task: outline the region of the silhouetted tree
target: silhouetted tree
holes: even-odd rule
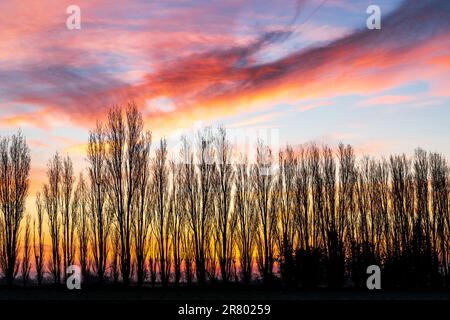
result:
[[[80,265],[82,274],[84,281],[86,281],[88,277],[88,264],[89,250],[90,236],[91,232],[89,222],[89,203],[87,186],[82,173],[80,173],[76,190],[74,195],[73,206],[73,210],[76,210],[77,215],[76,222],[77,227],[78,245],[78,252]]]
[[[152,206],[149,202],[153,200],[150,193],[150,180],[149,182],[150,171],[149,164],[151,137],[150,133],[147,133],[147,136],[142,140],[140,145],[135,152],[137,152],[139,157],[137,166],[139,171],[137,172],[139,179],[138,184],[138,193],[136,197],[135,212],[136,215],[133,220],[133,228],[134,242],[136,254],[136,264],[137,280],[139,285],[143,284],[146,277],[146,264],[148,256],[149,246],[149,241],[153,240],[149,237],[150,233],[149,229],[151,225],[151,216]]]
[[[297,248],[304,249],[308,253],[310,252],[311,244],[311,232],[312,225],[310,217],[310,208],[311,202],[310,198],[311,178],[311,172],[309,166],[309,151],[307,146],[301,146],[297,152],[296,171],[293,179],[295,179],[292,192],[294,193],[295,213],[295,224],[297,235]]]
[[[113,225],[111,229],[111,252],[112,258],[110,263],[111,275],[113,283],[116,284],[119,282],[120,274],[120,235],[119,231],[117,227]]]
[[[37,191],[36,198],[36,216],[33,221],[33,238],[34,260],[36,272],[36,277],[39,287],[42,283],[44,274],[44,236],[43,226],[44,210],[44,206],[43,201],[41,197],[41,193]]]
[[[338,285],[343,284],[345,272],[345,235],[349,233],[349,224],[353,222],[355,218],[354,213],[356,211],[355,200],[355,191],[357,179],[357,173],[356,162],[353,148],[349,145],[345,145],[341,143],[338,147],[337,154],[338,172],[337,176],[338,180],[337,186],[337,198],[336,207],[334,211],[335,216],[332,221],[332,224],[336,224],[337,242],[338,257],[336,263],[338,264],[337,268],[339,273],[336,276],[339,282]]]
[[[132,234],[132,224],[134,216],[134,209],[139,190],[140,155],[138,150],[142,147],[145,136],[143,129],[143,123],[142,116],[139,112],[136,105],[132,103],[126,108],[124,116],[121,108],[115,107],[109,110],[108,119],[105,130],[105,134],[108,145],[106,152],[106,164],[108,175],[108,194],[110,198],[110,205],[119,229],[120,239],[120,261],[122,278],[125,285],[129,285],[130,281],[130,277],[132,256],[131,246]]]
[[[422,286],[429,284],[428,281],[436,280],[435,274],[439,265],[433,263],[433,254],[434,250],[431,239],[434,228],[434,224],[431,223],[429,208],[429,170],[428,157],[427,152],[421,149],[416,149],[413,165],[414,169],[414,197],[416,202],[415,206],[415,212],[412,216],[412,228],[413,232],[412,245],[413,262],[416,268],[415,273],[415,282]]]
[[[219,261],[221,276],[223,281],[227,282],[231,274],[232,261],[234,253],[235,239],[236,214],[231,205],[231,194],[234,182],[234,172],[232,164],[232,147],[227,138],[226,129],[220,126],[214,139],[214,143],[216,154],[216,167],[215,174],[213,178],[213,191],[215,196],[216,210],[215,225],[217,229],[217,253]]]
[[[192,239],[194,243],[194,250],[195,268],[197,279],[200,284],[204,283],[206,279],[206,264],[207,252],[210,248],[211,224],[213,216],[211,183],[214,171],[214,160],[211,130],[208,128],[198,133],[197,147],[197,167],[194,162],[194,155],[191,149],[192,147],[187,140],[183,140],[183,149],[182,156],[185,163],[183,167],[183,185],[187,190],[187,211],[188,221],[193,234]]]
[[[284,281],[291,284],[294,276],[293,263],[295,233],[294,206],[294,187],[297,162],[293,149],[289,146],[285,146],[287,147],[279,153],[279,171],[275,186],[279,220],[278,218],[277,225],[279,229],[277,233],[278,237],[278,244],[280,260],[280,269],[281,275]]]
[[[57,152],[49,161],[47,167],[47,173],[48,183],[44,184],[43,189],[44,201],[46,213],[47,212],[49,232],[51,240],[51,259],[49,263],[49,269],[53,277],[53,282],[58,285],[61,281],[61,271],[60,236],[61,220],[60,214],[61,206],[60,204],[61,200],[61,188],[62,160]]]
[[[24,288],[27,284],[29,280],[30,271],[31,267],[31,228],[30,230],[31,219],[30,215],[27,215],[25,219],[25,227],[23,236],[22,257],[22,280]]]
[[[167,143],[165,139],[161,139],[159,146],[156,150],[156,155],[152,165],[153,179],[153,201],[155,202],[154,209],[154,230],[158,244],[159,268],[159,273],[160,279],[163,285],[166,285],[169,279],[170,273],[170,233],[171,213],[170,207],[169,180],[168,182],[169,177],[167,161]]]
[[[96,129],[90,133],[87,151],[88,166],[89,188],[88,193],[89,217],[92,245],[91,245],[95,271],[101,284],[104,279],[108,254],[108,238],[111,227],[112,219],[111,211],[106,206],[108,187],[108,175],[106,163],[106,154],[108,146],[102,125],[98,123]]]
[[[17,260],[19,239],[20,224],[22,220],[25,208],[25,203],[28,191],[29,183],[30,159],[30,151],[24,136],[20,132],[10,137],[4,137],[0,139],[0,264],[8,285],[12,285],[17,274],[18,264]]]
[[[234,210],[237,216],[237,247],[239,251],[239,260],[240,270],[243,282],[247,284],[252,280],[253,260],[255,249],[255,242],[256,244],[255,234],[257,230],[257,215],[255,198],[254,196],[252,183],[251,170],[246,157],[241,156],[241,162],[236,165],[236,187],[234,199]]]
[[[74,180],[73,165],[71,159],[67,156],[62,160],[61,183],[61,223],[63,231],[61,245],[62,243],[63,259],[63,272],[65,276],[66,274],[67,267],[74,263],[75,248],[74,241],[74,234],[76,223],[76,206],[72,209],[72,199]]]
[[[253,189],[255,193],[258,219],[257,241],[258,241],[257,251],[258,255],[258,265],[263,279],[267,282],[271,280],[273,273],[276,227],[277,220],[276,217],[276,197],[273,196],[272,191],[274,177],[273,168],[273,161],[272,150],[260,140],[257,144],[256,149],[256,162],[253,166],[252,175],[253,185]]]
[[[449,276],[449,251],[450,243],[449,230],[450,226],[449,203],[449,195],[450,191],[449,186],[449,170],[447,162],[443,155],[436,153],[431,153],[429,156],[430,176],[431,198],[432,223],[434,227],[431,235],[434,251],[434,259],[440,264],[444,278],[447,282],[448,286]]]
[[[187,283],[190,284],[193,280],[193,259],[197,260],[199,240],[198,231],[199,227],[197,223],[198,219],[197,193],[198,187],[198,176],[195,169],[194,156],[192,151],[192,147],[186,137],[182,137],[182,146],[180,152],[180,157],[182,162],[180,170],[181,190],[182,190],[181,195],[184,211],[183,215],[188,227],[184,226],[182,233],[182,242],[184,262],[185,275]]]
[[[182,250],[183,232],[185,232],[184,223],[185,219],[185,199],[182,184],[182,177],[180,171],[181,167],[177,164],[175,160],[170,160],[170,171],[172,184],[172,188],[170,202],[170,209],[172,213],[170,216],[173,219],[170,223],[171,231],[170,229],[172,243],[174,275],[174,282],[177,286],[181,280],[183,256]]]
[[[411,271],[412,261],[411,257],[412,253],[412,247],[411,243],[412,237],[412,222],[414,211],[414,194],[413,177],[411,171],[411,161],[404,155],[390,156],[391,186],[392,216],[391,215],[392,241],[392,248],[393,252],[390,263],[391,270],[389,271],[391,280],[401,285],[408,286],[412,285],[411,280],[415,278]]]
[[[198,185],[196,203],[197,208],[195,217],[191,215],[192,223],[194,230],[194,236],[196,252],[195,262],[197,279],[201,285],[206,281],[206,265],[208,252],[211,248],[212,226],[214,214],[212,185],[215,168],[214,158],[213,139],[211,128],[208,127],[198,132],[197,141],[197,153]]]

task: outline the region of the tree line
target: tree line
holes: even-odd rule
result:
[[[4,278],[9,285],[19,278],[26,286],[32,274],[39,286],[46,282],[63,283],[68,265],[79,265],[85,282],[105,283],[177,285],[181,283],[236,282],[248,284],[257,280],[266,283],[283,282],[289,285],[308,287],[323,285],[339,287],[349,283],[355,286],[365,286],[367,266],[375,264],[381,266],[384,286],[399,287],[449,286],[450,229],[449,200],[450,186],[448,162],[442,154],[417,149],[413,157],[398,155],[380,159],[368,157],[357,158],[351,145],[340,144],[337,149],[311,143],[294,147],[288,145],[276,154],[262,141],[257,142],[255,161],[250,162],[245,154],[236,157],[225,128],[205,128],[199,131],[194,142],[182,136],[179,154],[169,153],[166,139],[160,139],[152,151],[152,134],[144,129],[143,118],[136,105],[130,104],[124,109],[115,106],[109,110],[106,120],[90,132],[87,147],[87,168],[81,173],[75,174],[71,157],[57,153],[48,160],[47,179],[35,196],[35,213],[26,216],[25,203],[29,188],[30,150],[22,133],[0,138],[0,265]]]

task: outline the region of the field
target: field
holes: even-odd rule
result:
[[[225,287],[219,286],[194,287],[164,288],[138,287],[106,286],[104,287],[90,287],[79,290],[68,290],[64,288],[46,287],[15,288],[11,289],[0,288],[0,300],[130,300],[148,300],[189,301],[234,300],[275,301],[293,301],[297,300],[308,301],[388,301],[433,300],[450,301],[450,291],[440,290],[383,291],[353,290],[331,290],[325,289],[307,290],[280,288],[267,288],[259,286],[252,286],[248,287],[234,286]]]

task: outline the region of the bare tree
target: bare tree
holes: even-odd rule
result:
[[[440,262],[444,277],[448,286],[449,276],[449,248],[450,243],[449,230],[450,226],[449,203],[449,194],[450,190],[449,179],[449,170],[447,162],[443,155],[436,153],[431,153],[429,156],[431,193],[431,209],[433,214],[432,223],[434,226],[432,235],[432,241],[436,257]]]
[[[71,210],[72,199],[74,180],[73,165],[71,159],[67,156],[62,160],[61,183],[61,221],[63,232],[61,244],[62,244],[63,258],[63,272],[65,276],[68,266],[73,265],[75,252],[74,239],[74,233],[76,222],[76,210]]]
[[[218,256],[222,280],[228,282],[231,272],[234,250],[236,215],[231,206],[231,196],[234,180],[234,170],[231,162],[232,152],[232,147],[227,138],[227,133],[225,127],[219,127],[214,140],[216,155],[216,168],[213,180],[214,191],[216,206],[216,218],[215,225],[218,230],[217,240]]]
[[[310,192],[311,176],[310,169],[308,165],[308,159],[309,155],[308,148],[304,146],[299,148],[298,152],[297,164],[294,176],[295,180],[293,188],[295,207],[295,221],[298,243],[297,247],[305,250],[308,255],[310,253],[311,241],[311,223],[309,215],[310,207],[311,203],[310,198]]]
[[[435,248],[433,245],[432,236],[435,231],[434,225],[432,222],[430,213],[429,196],[430,192],[429,187],[429,165],[427,152],[421,149],[416,149],[413,165],[414,169],[414,189],[415,193],[414,197],[416,202],[415,209],[415,213],[412,217],[413,237],[412,242],[413,257],[416,268],[416,282],[422,285],[426,285],[426,279],[431,279],[431,281],[436,281],[436,277],[439,265],[435,262],[436,256],[434,253]]]
[[[326,240],[322,238],[323,233],[320,217],[324,209],[324,184],[322,174],[322,169],[320,159],[320,150],[315,144],[311,144],[309,148],[309,154],[308,163],[309,169],[311,173],[311,188],[312,210],[312,246],[315,248],[322,248],[325,244]]]
[[[172,219],[170,223],[173,255],[174,277],[174,282],[177,286],[181,279],[181,274],[182,270],[181,268],[183,259],[182,250],[183,233],[185,228],[183,227],[185,214],[185,206],[186,206],[184,194],[182,186],[182,176],[180,172],[180,167],[174,160],[170,160],[170,168],[172,187],[170,202],[171,218]]]
[[[82,275],[85,282],[87,280],[88,272],[88,260],[89,252],[90,234],[91,232],[89,222],[89,210],[88,201],[87,186],[82,173],[80,173],[76,190],[74,196],[73,205],[73,209],[77,215],[76,222],[74,218],[73,221],[77,224],[78,246],[78,253]]]
[[[36,216],[33,221],[33,238],[34,260],[35,264],[36,274],[37,281],[39,286],[43,283],[44,270],[44,233],[43,229],[44,207],[43,209],[44,204],[41,198],[41,193],[37,191],[36,198]]]
[[[213,210],[212,181],[215,168],[214,159],[213,140],[212,133],[210,128],[206,128],[198,132],[197,149],[198,187],[197,192],[196,203],[193,203],[198,207],[195,211],[196,215],[191,215],[191,224],[194,230],[195,252],[195,260],[197,279],[201,285],[206,281],[206,268],[207,252],[210,248],[211,231],[211,225],[214,214]]]
[[[110,212],[106,207],[107,191],[107,181],[106,154],[107,144],[105,134],[101,125],[97,124],[96,130],[90,133],[87,151],[88,166],[89,186],[88,198],[90,227],[92,244],[92,254],[93,254],[95,270],[101,284],[104,279],[108,254],[108,237],[111,225],[112,219]]]
[[[255,248],[255,236],[257,225],[257,212],[255,209],[255,200],[253,193],[250,168],[249,167],[247,158],[241,157],[242,159],[236,168],[236,187],[234,199],[234,210],[237,215],[237,246],[239,251],[240,263],[240,269],[243,281],[247,284],[251,281],[252,277],[253,263],[253,259]]]
[[[391,214],[392,243],[393,256],[391,258],[393,264],[395,281],[400,284],[406,284],[414,276],[407,271],[412,262],[411,257],[412,249],[411,245],[412,233],[412,218],[414,210],[414,196],[413,177],[411,171],[411,161],[404,155],[390,156],[391,186],[392,216]]]
[[[135,207],[136,215],[133,220],[133,230],[134,242],[136,253],[136,268],[138,284],[142,285],[146,277],[146,265],[149,249],[149,241],[151,241],[149,229],[151,225],[151,211],[152,209],[150,189],[150,180],[149,182],[150,170],[149,165],[151,137],[150,133],[147,133],[145,139],[142,139],[141,144],[136,151],[139,155],[138,171],[137,173],[139,178],[138,193],[137,197],[135,199],[136,202]]]
[[[297,163],[294,176],[295,180],[294,187],[295,219],[297,238],[296,244],[294,244],[295,252],[295,279],[305,287],[313,287],[317,285],[321,279],[321,264],[322,250],[318,234],[319,229],[318,222],[318,216],[316,208],[321,207],[320,203],[322,196],[320,170],[320,161],[318,148],[313,144],[300,146],[297,151]]]
[[[324,208],[320,215],[320,219],[322,228],[322,236],[324,240],[328,258],[328,265],[327,272],[329,284],[333,286],[339,286],[343,280],[343,244],[341,240],[343,231],[338,223],[338,219],[336,209],[336,165],[331,148],[324,146],[322,150],[322,162],[324,189]]]
[[[155,205],[154,220],[154,231],[156,236],[156,240],[158,244],[159,268],[160,279],[163,285],[166,285],[168,281],[170,272],[170,243],[169,239],[170,235],[171,212],[169,199],[170,199],[168,178],[169,178],[167,162],[167,140],[161,139],[159,146],[156,151],[156,153],[152,168],[153,174],[153,189]]]
[[[182,251],[184,263],[185,281],[190,285],[194,280],[194,276],[195,272],[194,268],[195,252],[195,244],[193,240],[193,235],[188,228],[183,228],[181,243],[182,245]]]
[[[27,215],[25,219],[25,228],[23,237],[22,256],[22,280],[24,288],[27,284],[29,280],[30,271],[31,267],[31,232],[30,223],[31,219],[30,215]]]
[[[276,193],[276,197],[279,210],[279,217],[277,225],[279,229],[278,236],[278,245],[280,257],[281,276],[285,282],[292,283],[294,270],[293,269],[295,232],[294,207],[294,187],[297,164],[297,160],[291,147],[288,144],[285,149],[279,152],[279,172],[275,187]]]
[[[12,285],[17,274],[18,264],[17,260],[20,225],[24,214],[26,197],[28,192],[30,164],[31,160],[29,147],[27,145],[25,137],[20,132],[10,137],[5,137],[0,139],[0,235],[0,264],[6,279],[8,285]]]
[[[347,236],[352,259],[352,278],[355,283],[360,284],[365,275],[367,265],[375,263],[371,244],[374,227],[370,220],[374,215],[372,199],[370,192],[372,185],[370,160],[368,157],[364,157],[361,162],[357,172],[355,188],[355,200],[356,204],[355,209],[350,211],[348,219],[348,229]],[[341,209],[342,207],[342,195],[340,198]]]
[[[198,216],[198,199],[198,175],[195,169],[194,157],[191,144],[186,137],[182,137],[182,147],[180,151],[180,157],[183,163],[180,172],[181,185],[183,190],[184,206],[186,221],[189,228],[185,227],[182,233],[183,238],[182,242],[183,246],[183,252],[185,263],[185,267],[186,281],[190,284],[193,279],[193,267],[192,269],[193,260],[200,260],[199,253],[199,242],[200,237],[199,233]]]
[[[373,160],[371,162],[371,180],[370,184],[372,187],[371,194],[371,198],[373,222],[373,226],[374,234],[373,238],[375,243],[374,249],[375,255],[375,259],[380,262],[387,257],[390,256],[390,239],[392,238],[391,234],[389,216],[389,166],[385,159],[379,161]]]
[[[272,193],[274,177],[273,170],[273,159],[272,150],[260,140],[257,144],[256,151],[256,162],[253,166],[253,181],[254,185],[253,189],[256,197],[256,205],[258,213],[258,229],[257,233],[258,247],[258,263],[261,274],[265,282],[270,281],[273,275],[273,270],[276,233],[276,207],[275,203],[276,199]]]
[[[124,284],[129,286],[130,278],[132,255],[131,247],[132,233],[132,223],[134,211],[134,207],[136,203],[135,199],[138,195],[139,182],[140,162],[138,149],[142,146],[142,141],[145,137],[143,130],[143,123],[142,116],[139,112],[135,104],[129,104],[126,109],[124,118],[121,108],[117,107],[110,109],[106,129],[106,138],[108,142],[108,146],[106,154],[106,161],[108,172],[109,194],[111,206],[120,232],[121,248],[120,253],[121,271]]]
[[[47,167],[47,171],[48,183],[44,184],[43,189],[45,208],[47,213],[49,226],[49,231],[51,239],[51,259],[49,263],[49,269],[52,274],[54,283],[61,283],[61,272],[60,237],[61,219],[60,215],[61,189],[62,160],[57,152],[49,161]]]
[[[112,258],[110,263],[111,275],[113,282],[113,283],[117,284],[119,280],[120,274],[120,234],[118,228],[115,226],[113,226],[111,232],[110,243],[111,241],[111,250]]]
[[[210,128],[206,128],[198,132],[196,160],[197,164],[194,163],[194,154],[192,150],[192,145],[185,136],[182,139],[181,157],[183,161],[181,173],[182,177],[182,185],[185,190],[186,208],[186,220],[193,234],[186,233],[184,236],[184,241],[193,241],[193,246],[196,276],[199,283],[202,284],[206,281],[206,273],[207,258],[212,256],[207,252],[210,248],[212,232],[211,228],[214,215],[212,188],[212,182],[214,171],[214,155],[212,134]],[[189,252],[185,250],[185,255],[186,273],[190,280],[191,264]],[[185,243],[185,249],[189,247],[190,243]]]

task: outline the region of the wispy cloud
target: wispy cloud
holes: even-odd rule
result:
[[[328,100],[326,101],[312,102],[298,106],[298,110],[303,112],[316,109],[319,108],[329,106],[333,104],[333,102]]]
[[[274,122],[278,118],[284,116],[290,112],[271,112],[269,113],[253,116],[248,117],[248,119],[234,123],[228,127],[234,128],[245,127],[253,126],[261,124],[269,124]]]
[[[358,105],[366,107],[373,106],[380,106],[391,105],[408,103],[416,100],[418,98],[414,96],[400,95],[383,95],[385,96],[380,96],[372,98],[363,101]]]

